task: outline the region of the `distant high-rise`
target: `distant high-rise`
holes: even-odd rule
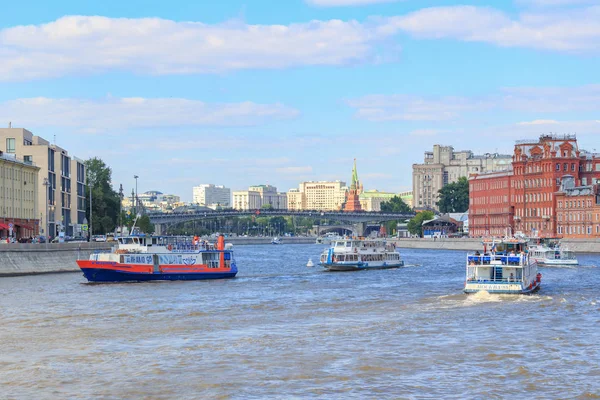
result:
[[[193,187],[193,203],[205,206],[215,205],[218,204],[223,207],[230,207],[231,203],[231,190],[222,185],[206,184],[203,184]]]
[[[452,146],[434,145],[432,152],[425,152],[423,164],[413,164],[413,207],[417,209],[436,209],[439,196],[438,192],[446,185],[457,181],[461,177],[468,177],[470,174],[503,170],[509,168],[512,161],[512,155],[491,154],[475,155],[469,150],[456,152]]]

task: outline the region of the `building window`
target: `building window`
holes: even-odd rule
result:
[[[6,141],[6,152],[9,153],[15,153],[15,138],[7,138]]]
[[[32,156],[30,155],[26,155],[24,156],[23,157],[23,161],[28,164],[32,164]]]
[[[574,172],[576,168],[576,167],[575,163],[572,163],[571,166],[571,171]]]
[[[558,163],[556,163],[556,171],[560,171],[560,164]]]
[[[563,170],[564,172],[568,172],[568,165],[569,164],[565,163],[563,165]]]

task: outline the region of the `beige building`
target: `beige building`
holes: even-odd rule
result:
[[[36,195],[36,214],[35,218],[40,220],[40,234],[49,235],[54,237],[60,232],[65,232],[66,235],[73,236],[83,235],[86,200],[85,196],[86,176],[85,166],[82,160],[70,156],[66,150],[53,144],[25,129],[8,127],[10,128],[0,128],[0,151],[21,158],[26,163],[35,164],[39,169],[36,183],[37,187]]]
[[[250,210],[259,209],[269,204],[274,209],[286,210],[288,207],[288,200],[286,194],[277,192],[277,188],[270,185],[255,185],[257,186],[252,186],[246,191],[233,191],[233,208],[237,210]]]
[[[17,238],[34,236],[38,234],[40,217],[38,210],[37,200],[39,187],[37,183],[39,167],[35,166],[31,161],[26,162],[12,154],[0,153],[0,238],[4,239],[10,236]]]
[[[287,193],[288,210],[298,211],[306,209],[305,204],[305,200],[302,192],[298,189],[290,189]]]
[[[371,191],[366,191],[360,194],[359,198],[362,210],[367,211],[381,211],[381,203],[390,201],[393,197],[398,195],[394,193],[385,192],[381,192],[377,190],[369,190]]]
[[[470,151],[457,151],[451,146],[434,145],[432,152],[425,152],[423,164],[413,164],[413,207],[417,209],[431,208],[436,209],[439,198],[438,193],[441,188],[450,183],[456,182],[461,177],[467,177],[472,173],[497,171],[510,168],[512,160],[512,155],[491,154],[475,155]]]
[[[414,207],[413,194],[413,190],[409,191],[400,192],[398,195],[410,208],[413,208]]]
[[[299,184],[299,188],[290,190],[287,194],[288,205],[290,210],[305,210],[334,211],[341,210],[346,198],[346,194],[348,189],[345,182],[339,181],[328,182],[324,181],[318,182],[303,182]]]

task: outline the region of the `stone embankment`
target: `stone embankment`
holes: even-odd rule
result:
[[[75,272],[80,271],[75,261],[79,258],[86,259],[95,251],[103,251],[110,250],[112,243],[101,242],[93,243],[31,244],[14,244],[0,243],[0,277],[48,273]],[[231,243],[235,246],[242,245],[271,244],[272,237],[240,237],[238,238],[227,238],[226,242]],[[306,244],[315,243],[315,237],[285,237],[280,240],[284,244]],[[206,239],[210,241],[215,239]]]
[[[65,243],[61,244],[0,244],[0,276],[13,276],[33,274],[65,272],[72,272],[79,271],[76,261],[77,258],[88,258],[92,252],[100,250],[106,250],[110,249],[110,243]]]
[[[401,248],[420,249],[439,249],[448,250],[473,251],[482,249],[481,239],[471,238],[441,238],[435,239],[408,238],[404,239],[395,239],[397,247]],[[562,246],[577,253],[600,253],[600,239],[563,239],[561,242]]]

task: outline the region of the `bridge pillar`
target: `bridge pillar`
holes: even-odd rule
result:
[[[359,222],[355,224],[356,235],[359,236],[364,236],[364,231],[365,233],[367,223],[365,222]]]
[[[154,234],[157,235],[163,235],[166,233],[166,229],[164,229],[165,225],[163,224],[155,224],[154,227]]]

